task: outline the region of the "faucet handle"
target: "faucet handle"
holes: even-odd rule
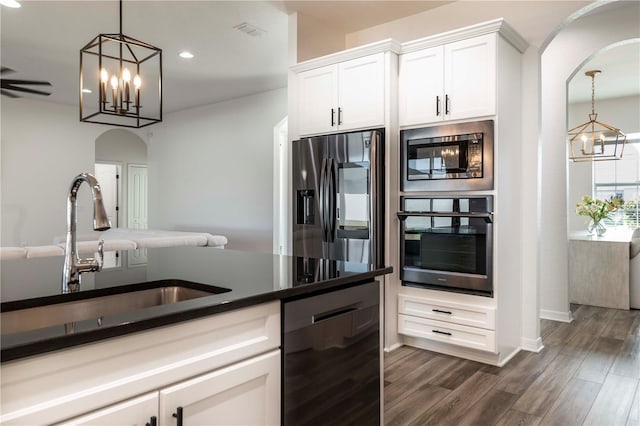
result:
[[[98,255],[96,260],[97,262],[96,271],[101,271],[103,267],[104,261],[104,240],[100,239],[98,243]]]

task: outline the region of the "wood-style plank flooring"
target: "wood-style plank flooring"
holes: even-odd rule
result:
[[[385,355],[385,425],[563,425],[640,426],[640,310],[626,311],[574,304],[572,324],[541,320],[541,332],[544,348],[540,353],[521,351],[505,366],[501,368],[405,346]]]

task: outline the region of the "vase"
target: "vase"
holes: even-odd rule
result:
[[[595,236],[599,237],[603,235],[606,231],[606,227],[603,220],[602,219],[598,220],[592,219],[589,223],[587,227],[588,232],[592,235]]]

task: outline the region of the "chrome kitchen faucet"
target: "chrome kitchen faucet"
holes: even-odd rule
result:
[[[97,231],[102,231],[112,228],[107,216],[102,199],[102,195],[100,187],[95,177],[89,173],[81,173],[74,178],[70,187],[67,202],[67,229],[65,249],[65,257],[62,281],[62,293],[68,293],[80,291],[81,273],[99,271],[102,269],[104,256],[104,240],[100,240],[98,247],[98,259],[90,258],[80,259],[78,253],[76,236],[77,208],[77,193],[82,183],[87,182],[90,186],[92,192],[93,204],[93,228]]]

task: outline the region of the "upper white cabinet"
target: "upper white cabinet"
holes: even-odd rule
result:
[[[307,135],[327,133],[338,130],[344,131],[385,125],[385,58],[383,52],[378,53],[298,73],[298,119],[300,135]]]
[[[496,56],[497,34],[493,33],[407,53],[400,56],[399,75],[399,125],[404,126],[448,120],[456,120],[496,114]]]

